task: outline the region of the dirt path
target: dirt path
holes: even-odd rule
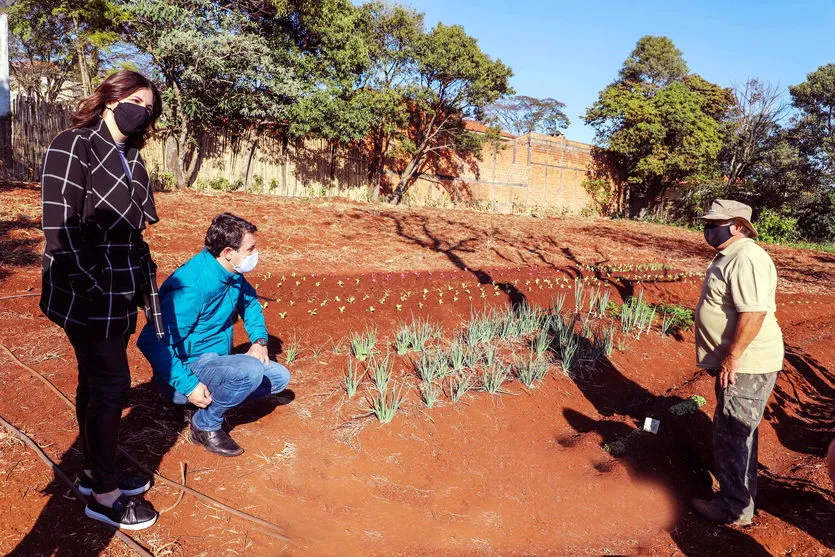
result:
[[[382,426],[367,415],[364,397],[347,398],[339,387],[348,335],[372,325],[390,342],[398,323],[413,314],[433,319],[450,337],[469,317],[471,308],[504,307],[515,300],[546,307],[562,293],[571,301],[574,276],[596,276],[616,301],[642,290],[651,301],[694,306],[700,277],[653,283],[656,274],[701,273],[710,255],[697,233],[648,224],[605,220],[542,219],[337,202],[284,201],[231,194],[214,196],[167,194],[159,196],[160,223],[148,236],[163,277],[197,250],[212,214],[229,209],[258,223],[262,256],[253,282],[258,284],[276,353],[296,340],[304,351],[293,364],[292,396],[242,407],[230,418],[235,437],[248,451],[237,459],[218,459],[184,441],[181,418],[150,386],[151,369],[132,346],[133,386],[122,429],[122,447],[169,477],[179,477],[180,462],[188,462],[188,485],[281,526],[296,543],[290,546],[188,496],[153,528],[134,537],[159,555],[436,555],[590,555],[613,554],[690,555],[827,555],[835,548],[833,496],[819,457],[834,434],[833,254],[769,247],[782,277],[777,309],[787,344],[786,372],[780,377],[760,432],[761,482],[756,526],[740,530],[709,525],[688,511],[687,500],[709,490],[712,379],[695,371],[691,335],[661,338],[657,332],[628,340],[584,379],[572,380],[553,365],[541,387],[529,390],[513,380],[501,396],[473,392],[456,404],[446,397],[433,409],[424,408],[408,358],[398,357],[394,377],[410,388],[407,401],[392,423]],[[125,555],[128,551],[102,527],[83,518],[78,506],[26,448],[0,433],[0,552]],[[80,465],[73,414],[26,372],[0,354],[0,415],[25,429],[71,474]],[[34,297],[0,301],[0,342],[72,397],[75,386],[72,353],[62,331],[41,316]],[[39,286],[39,192],[34,188],[0,188],[0,298]],[[626,438],[647,415],[662,419],[660,435],[639,434],[620,459],[602,450],[601,445]],[[672,269],[632,271],[633,282],[614,281],[602,267],[652,263]],[[667,408],[697,393],[708,400],[703,412],[675,418]],[[158,484],[147,497],[159,509],[174,503],[178,493]],[[509,359],[528,350],[522,343],[500,348]]]

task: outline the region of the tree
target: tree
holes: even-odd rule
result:
[[[441,23],[417,39],[414,51],[414,63],[404,65],[415,72],[405,82],[405,104],[409,114],[409,123],[405,136],[399,142],[398,149],[405,163],[389,201],[398,204],[416,176],[421,172],[430,155],[446,152],[478,155],[488,136],[467,131],[464,119],[474,118],[490,103],[504,95],[512,93],[509,82],[512,71],[499,60],[493,61],[479,48],[475,39],[467,35],[461,26],[448,26]]]
[[[259,4],[218,4],[209,0],[138,0],[125,5],[128,17],[123,29],[127,39],[150,57],[162,82],[165,103],[166,147],[168,162],[179,188],[186,188],[192,182],[201,156],[200,141],[201,135],[221,126],[241,133],[259,122],[287,122],[290,106],[302,93],[303,87],[294,72],[295,49],[286,34],[277,30],[270,34],[263,33],[265,21],[277,17],[270,6],[266,14],[251,9]]]
[[[110,0],[17,0],[8,9],[11,31],[17,38],[10,53],[12,71],[20,87],[30,95],[43,100],[54,101],[61,92],[74,70],[81,85],[80,95],[88,95],[92,90],[94,82],[103,66],[103,55],[119,38],[113,27],[120,21],[121,13],[117,6]]]
[[[796,142],[801,151],[809,160],[810,164],[820,175],[820,180],[831,188],[835,179],[835,64],[827,64],[808,74],[805,82],[789,88],[793,106],[799,111],[792,123]]]
[[[753,166],[769,149],[781,143],[772,139],[780,132],[780,122],[788,110],[787,104],[781,101],[781,91],[779,86],[752,79],[734,89],[735,102],[728,116],[727,125],[728,139],[722,153],[723,169],[728,186],[740,185],[749,176]]]
[[[667,37],[645,36],[638,40],[635,48],[626,60],[619,74],[619,81],[628,84],[645,84],[653,88],[663,87],[673,82],[682,80],[688,73],[688,67],[682,56],[682,52],[676,48],[673,42]]]
[[[507,99],[500,99],[487,106],[484,111],[484,120],[490,122],[495,122],[504,130],[515,135],[523,135],[534,132],[552,136],[562,135],[561,130],[567,128],[570,121],[564,112],[565,104],[552,98],[539,99],[526,96],[515,96]]]
[[[655,206],[661,196],[670,185],[695,187],[699,182],[715,180],[719,174],[717,158],[723,143],[720,122],[734,102],[731,91],[710,83],[696,74],[690,74],[680,52],[667,37],[647,37],[639,40],[636,47],[626,60],[617,80],[604,89],[595,103],[587,109],[584,120],[596,129],[596,142],[603,147],[626,181],[630,216],[636,216]]]
[[[361,33],[366,39],[369,49],[369,65],[364,73],[359,76],[357,84],[370,113],[374,115],[367,137],[370,155],[369,176],[376,181],[375,197],[380,196],[381,180],[386,165],[390,164],[394,146],[407,137],[406,133],[409,123],[409,109],[405,99],[410,81],[416,73],[417,56],[416,47],[424,33],[424,16],[409,7],[379,2],[369,2],[360,6],[361,16]]]

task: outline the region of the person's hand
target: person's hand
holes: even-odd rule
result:
[[[212,401],[208,388],[200,381],[198,384],[187,397],[188,401],[199,408],[206,408]]]
[[[722,362],[719,371],[719,377],[721,388],[727,388],[728,385],[735,385],[736,374],[740,366],[738,357],[729,354]]]
[[[246,354],[259,360],[262,364],[266,365],[270,363],[267,347],[254,342]]]

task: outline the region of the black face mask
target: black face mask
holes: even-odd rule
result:
[[[733,236],[730,230],[731,223],[722,225],[706,224],[704,230],[704,237],[706,242],[712,247],[716,248],[724,243]]]
[[[127,136],[143,133],[147,128],[151,120],[151,116],[143,106],[127,102],[121,102],[112,110],[117,127],[121,133]]]

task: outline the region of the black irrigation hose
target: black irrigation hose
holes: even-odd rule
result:
[[[86,503],[86,498],[78,489],[74,482],[69,479],[56,463],[49,458],[37,443],[24,433],[0,416],[0,423],[34,451],[40,459],[52,469],[56,476],[62,480],[73,492],[76,497],[81,501]],[[114,529],[115,535],[123,542],[134,551],[143,557],[153,557],[152,554],[140,545],[128,535],[118,529]],[[107,525],[108,528],[113,528]]]
[[[270,536],[292,544],[292,540],[283,534],[283,530],[279,526],[225,504],[211,497],[173,480],[167,478],[156,471],[151,471],[126,451],[120,447],[118,451],[142,471],[181,491],[188,493],[205,502],[238,517],[251,522],[262,528],[264,533]],[[8,355],[12,360],[35,376],[63,400],[71,409],[75,410],[75,404],[50,381],[40,373],[21,361],[4,345],[0,343],[0,349]]]

